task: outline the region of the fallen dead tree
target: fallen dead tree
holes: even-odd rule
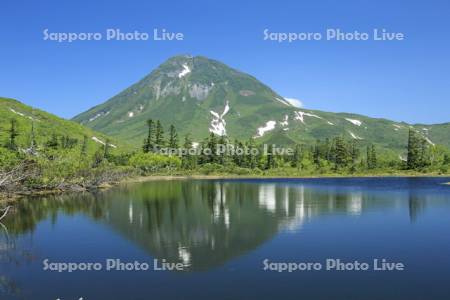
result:
[[[7,206],[6,208],[2,209],[0,209],[0,212],[2,212],[2,215],[0,217],[0,221],[4,218],[5,218],[9,211],[12,207],[13,206]]]
[[[0,170],[0,191],[9,192],[13,190],[20,189],[21,185],[28,179],[33,177],[37,175],[38,171],[35,162],[31,161],[24,161],[19,164],[10,170],[4,171]]]

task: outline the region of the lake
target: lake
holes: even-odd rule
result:
[[[236,179],[155,181],[122,185],[103,192],[21,199],[15,205],[14,212],[6,217],[0,229],[0,299],[59,299],[63,300],[136,299],[450,299],[450,186],[443,185],[449,178],[338,178],[334,179]],[[379,268],[392,268],[388,270],[374,270],[375,259]]]

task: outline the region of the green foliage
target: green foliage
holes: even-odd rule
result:
[[[431,165],[431,154],[430,147],[427,140],[421,136],[417,134],[417,133],[414,129],[410,129],[408,137],[407,156],[407,161],[406,165],[407,169],[411,170],[415,170],[424,169]]]
[[[195,155],[191,155],[189,151],[193,149],[193,145],[192,140],[191,140],[189,135],[186,135],[184,141],[183,148],[187,150],[186,154],[182,156],[182,168],[186,170],[191,170],[197,167],[197,158]]]
[[[3,170],[9,170],[11,169],[19,163],[21,159],[18,154],[17,152],[9,150],[10,149],[0,147],[0,171]]]
[[[177,149],[178,147],[178,135],[176,129],[174,125],[170,125],[169,134],[169,148],[173,149]]]
[[[161,122],[159,120],[156,122],[155,139],[155,147],[159,149],[165,146],[164,130]]]
[[[38,152],[43,150],[46,146],[47,142],[50,142],[52,148],[74,148],[79,146],[79,141],[83,141],[85,135],[88,155],[92,155],[100,144],[93,139],[95,136],[98,140],[105,141],[107,137],[103,134],[94,131],[75,122],[69,121],[43,111],[25,105],[15,100],[0,97],[0,145],[10,148],[11,146],[17,150],[21,151],[28,150],[34,147],[34,150]],[[111,143],[117,146],[118,151],[128,151],[132,148],[128,146],[115,140]],[[11,145],[11,137],[13,141],[14,146]]]
[[[9,134],[9,139],[7,145],[8,148],[13,151],[16,151],[18,147],[16,141],[16,139],[19,135],[17,128],[17,123],[16,119],[12,118],[10,122],[10,127],[8,132]]]
[[[366,151],[367,155],[366,156],[366,161],[367,167],[369,170],[378,168],[377,167],[377,161],[378,163],[377,154],[375,148],[376,147],[372,144],[373,145],[367,146]]]
[[[56,133],[53,133],[50,140],[46,143],[46,147],[51,148],[49,149],[54,149],[54,150],[58,149],[59,145],[58,137]]]
[[[80,157],[83,158],[87,155],[88,148],[87,150],[88,144],[88,138],[85,134],[83,137],[83,140],[80,152]]]
[[[143,149],[144,153],[148,153],[152,151],[155,147],[155,127],[154,122],[152,119],[148,119],[150,120],[147,120],[147,124],[148,130],[147,137],[144,141]]]
[[[179,168],[181,165],[181,159],[177,157],[173,156],[167,156],[151,153],[138,153],[131,156],[129,161],[130,165],[141,170],[144,174],[158,172],[164,170],[173,170]]]
[[[450,165],[450,154],[446,153],[444,155],[443,163],[441,164],[446,165]]]
[[[194,154],[189,151],[184,152],[178,156],[164,155],[156,152],[165,145],[171,148],[178,148],[178,132],[172,124],[166,137],[160,120],[147,120],[148,136],[140,153],[122,150],[118,151],[109,138],[99,135],[105,142],[90,137],[94,137],[93,133],[83,128],[74,131],[72,122],[57,120],[53,123],[44,118],[45,114],[32,113],[14,102],[6,102],[16,111],[20,110],[33,116],[32,120],[21,115],[17,121],[9,114],[7,119],[1,119],[0,123],[4,129],[0,149],[0,175],[22,164],[32,174],[16,188],[46,189],[57,188],[69,184],[74,184],[89,187],[116,180],[122,176],[137,173],[146,175],[159,174],[206,174],[255,176],[289,176],[395,174],[444,174],[450,171],[450,150],[442,145],[432,145],[420,134],[411,129],[409,133],[408,145],[404,145],[408,158],[405,164],[396,152],[386,151],[373,144],[354,139],[346,140],[343,136],[339,135],[331,139],[317,139],[311,143],[295,144],[290,154],[276,152],[278,146],[270,144],[266,149],[253,138],[243,142],[237,139],[232,142],[225,136],[218,136],[211,134],[195,147],[190,135],[185,136],[183,146],[185,150],[193,150]],[[366,157],[362,157],[361,150],[365,148]],[[225,148],[232,152],[219,152]],[[0,113],[5,112],[4,107],[0,107]],[[67,131],[60,127],[67,124]]]

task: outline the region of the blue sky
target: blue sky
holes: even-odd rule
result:
[[[155,1],[69,1],[39,1],[5,0],[0,5],[0,95],[18,99],[28,104],[68,118],[106,100],[140,79],[171,56],[179,54],[203,55],[219,60],[242,71],[249,73],[268,85],[282,96],[301,99],[306,108],[337,112],[352,112],[366,115],[416,123],[437,123],[450,121],[450,2],[445,0],[425,1],[323,1]],[[402,41],[306,41],[287,43],[263,40],[263,30],[268,28],[270,32],[323,32],[328,28],[339,28],[345,31],[371,32],[375,28],[404,33],[407,38]],[[131,31],[151,32],[155,28],[184,33],[184,41],[79,41],[71,43],[60,43],[43,40],[43,31],[46,27],[51,32],[104,32],[108,28],[117,28],[124,32]]]

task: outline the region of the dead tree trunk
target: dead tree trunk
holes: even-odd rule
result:
[[[0,211],[3,211],[3,213],[0,217],[0,221],[4,218],[5,218],[9,211],[12,207],[13,206],[8,206],[4,209],[0,209]]]

